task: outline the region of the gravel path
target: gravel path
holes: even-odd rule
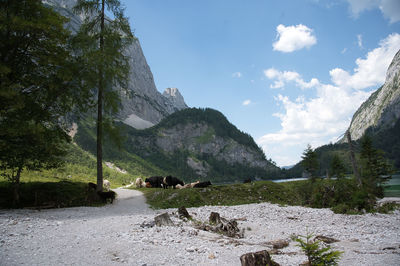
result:
[[[307,230],[316,234],[335,238],[340,241],[332,244],[333,248],[345,251],[339,265],[400,265],[400,211],[396,210],[393,214],[339,215],[327,209],[313,209],[295,206],[285,207],[273,204],[265,203],[227,207],[223,206],[208,206],[188,209],[189,213],[198,221],[206,221],[212,211],[220,212],[221,216],[230,219],[240,219],[239,227],[245,229],[245,237],[241,239],[232,239],[211,233],[194,229],[190,222],[183,222],[174,215],[175,209],[153,211],[149,209],[141,192],[117,188],[118,198],[114,204],[103,207],[83,207],[37,211],[27,210],[0,210],[0,265],[187,265],[240,265],[239,258],[242,254],[271,248],[265,242],[281,239],[289,240],[292,234],[306,234]],[[282,265],[298,265],[306,260],[293,240],[288,247],[280,250],[281,254],[273,255],[273,259]],[[153,221],[155,216],[167,211],[177,226],[159,227],[142,227]]]

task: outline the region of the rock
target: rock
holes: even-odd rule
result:
[[[279,266],[279,264],[273,261],[270,256],[268,252],[266,250],[262,250],[254,253],[247,253],[243,255],[240,257],[241,265],[244,266],[262,266],[260,265],[266,266],[264,265],[271,266]]]
[[[187,210],[184,206],[181,206],[178,210],[178,214],[180,219],[185,218],[190,219],[192,218],[191,215],[190,216]]]
[[[323,242],[327,244],[330,244],[335,242],[339,242],[339,240],[329,237],[328,237],[321,235],[317,235],[315,238],[315,239]]]
[[[289,241],[282,239],[278,239],[280,240],[276,240],[268,242],[267,243],[267,244],[272,245],[274,249],[281,249],[287,247],[289,245]]]
[[[155,224],[158,226],[174,226],[174,224],[170,218],[169,214],[167,213],[162,213],[164,214],[159,215],[154,218]]]
[[[140,223],[140,227],[145,228],[150,228],[155,226],[155,221],[149,221],[151,222],[144,221],[141,225]]]

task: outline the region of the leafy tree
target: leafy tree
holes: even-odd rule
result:
[[[316,152],[312,149],[310,144],[309,143],[305,151],[303,152],[302,159],[301,163],[306,173],[312,182],[316,181],[315,180],[315,172],[317,171],[318,167],[318,163],[317,156]]]
[[[112,128],[113,121],[112,117],[118,110],[120,102],[118,89],[126,90],[128,86],[129,65],[128,58],[125,54],[126,48],[134,39],[127,19],[123,14],[123,9],[118,0],[78,0],[74,10],[77,12],[85,15],[85,20],[76,36],[74,40],[75,54],[82,64],[82,72],[85,73],[84,85],[93,92],[93,96],[97,101],[97,187],[98,191],[102,191],[103,175],[102,163],[103,153],[103,128]],[[106,9],[112,14],[113,20],[108,19],[105,14]]]
[[[340,155],[335,154],[331,160],[330,169],[331,174],[334,178],[335,175],[337,179],[343,178],[346,170],[346,168],[343,162],[339,156]]]
[[[85,102],[84,91],[80,89],[77,79],[79,75],[78,69],[68,49],[69,32],[62,26],[67,20],[63,17],[49,8],[44,6],[40,0],[9,0],[0,2],[0,134],[0,164],[1,174],[13,183],[14,189],[14,203],[19,204],[19,186],[21,172],[25,169],[39,169],[55,167],[62,163],[62,156],[65,152],[65,145],[69,138],[66,132],[67,125],[62,118],[76,106],[83,107]]]

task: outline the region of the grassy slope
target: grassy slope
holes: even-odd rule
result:
[[[86,152],[76,145],[71,144],[66,158],[66,162],[64,166],[60,168],[40,171],[23,171],[21,175],[20,197],[21,207],[47,206],[58,207],[69,207],[76,206],[97,205],[96,198],[88,189],[87,183],[92,182],[96,183],[96,160],[90,153]],[[118,187],[131,182],[135,180],[135,176],[129,173],[125,174],[121,173],[114,169],[109,168],[103,163],[104,178],[109,180],[112,188]],[[12,188],[9,182],[5,180],[0,180],[0,208],[7,208],[12,207]]]

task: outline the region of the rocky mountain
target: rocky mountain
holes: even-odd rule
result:
[[[187,108],[183,110],[176,112],[164,119],[154,127],[143,130],[138,130],[128,127],[123,130],[124,134],[123,152],[117,151],[114,145],[106,145],[105,152],[106,160],[115,161],[127,161],[131,155],[137,156],[161,170],[165,174],[173,174],[185,180],[185,182],[196,180],[212,180],[212,182],[225,182],[240,181],[248,178],[255,179],[279,178],[280,169],[267,160],[263,152],[249,135],[240,131],[225,118],[220,112],[210,109]],[[85,149],[94,152],[95,148],[95,140],[89,137],[94,130],[94,124],[87,123],[79,125],[81,129],[75,138],[76,142]]]
[[[356,112],[353,117],[349,128],[352,139],[356,140],[362,137],[368,128],[374,127],[376,129],[382,130],[392,128],[394,127],[396,123],[400,118],[400,49],[394,57],[387,71],[385,83],[364,102]],[[343,138],[341,142],[346,141]]]
[[[123,95],[122,100],[122,108],[118,115],[118,119],[130,126],[140,129],[147,128],[159,122],[165,117],[174,112],[188,107],[178,89],[174,88],[167,88],[163,95],[158,91],[155,85],[153,75],[143,53],[139,40],[136,40],[125,52],[130,58],[130,63],[131,69],[129,86],[128,91],[130,96]],[[49,5],[62,15],[70,19],[66,27],[74,33],[78,30],[84,18],[75,14],[72,10],[77,0],[44,0],[43,2]]]

